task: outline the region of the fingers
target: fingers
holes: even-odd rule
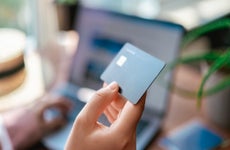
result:
[[[48,134],[58,130],[59,129],[65,125],[67,121],[66,118],[65,118],[62,116],[58,116],[58,117],[51,119],[53,120],[47,121],[46,121],[44,125],[45,125],[45,128],[42,130],[45,130],[45,134]]]
[[[108,109],[107,108],[104,112],[104,113],[106,116],[110,124],[111,124],[115,121],[116,117],[115,119],[114,117]]]
[[[45,95],[37,104],[30,108],[34,111],[38,118],[41,124],[42,130],[44,130],[44,134],[52,132],[58,129],[63,126],[66,122],[67,120],[66,115],[67,117],[67,114],[71,108],[72,104],[70,101],[60,96],[52,94],[48,94],[50,95]]]
[[[113,82],[107,86],[103,88],[102,88],[95,93],[92,97],[89,103],[88,102],[78,116],[84,118],[88,125],[94,125],[95,121],[96,123],[99,117],[109,104],[115,99],[118,94],[119,85],[115,82]]]
[[[108,106],[104,112],[104,113],[111,124],[112,123],[117,119],[117,118],[120,112],[121,111],[114,108],[114,107],[110,105],[111,106]]]
[[[111,124],[112,123],[118,118],[118,117],[126,102],[126,99],[119,94],[118,93],[117,99],[116,99],[113,101],[111,103],[106,109],[104,112],[104,113]]]
[[[146,96],[146,92],[141,98],[139,102],[135,105],[127,101],[121,113],[120,114],[118,121],[117,119],[117,124],[119,132],[124,132],[124,133],[128,132],[133,132],[133,130],[135,130],[138,123],[141,117],[142,113],[144,109],[145,102]]]
[[[42,116],[45,110],[46,111],[48,109],[52,108],[56,108],[64,115],[66,115],[71,108],[72,104],[70,101],[62,97],[57,95],[52,95],[52,94],[48,96],[41,101],[42,105],[41,104],[41,108],[40,112]]]
[[[112,102],[111,104],[114,108],[118,110],[122,109],[127,101],[122,95],[118,94],[118,95],[117,99]]]
[[[108,84],[104,82],[102,87],[105,88],[107,85],[108,87]]]

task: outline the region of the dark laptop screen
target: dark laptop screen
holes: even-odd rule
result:
[[[123,45],[123,44],[127,42],[131,43],[166,62],[170,62],[177,57],[178,50],[184,29],[179,25],[167,22],[155,20],[150,20],[107,11],[81,7],[78,13],[76,28],[79,34],[80,39],[76,54],[72,65],[70,77],[70,82],[79,86],[87,87],[97,89],[101,87],[102,83],[99,77],[106,67]],[[146,107],[161,112],[165,110],[165,105],[167,101],[168,89],[160,84],[160,82],[156,81],[149,90],[146,105]],[[171,77],[169,73],[167,79]]]

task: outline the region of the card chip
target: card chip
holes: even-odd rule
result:
[[[121,67],[122,67],[125,62],[126,62],[127,58],[128,57],[126,57],[122,55],[123,56],[119,56],[121,57],[117,60],[116,64]]]

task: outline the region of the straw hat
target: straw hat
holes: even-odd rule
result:
[[[25,43],[26,41],[25,34],[19,30],[6,28],[0,28],[0,96],[8,93],[12,91],[18,87],[22,84],[25,78],[26,74],[24,60],[24,54],[23,52],[25,48]]]

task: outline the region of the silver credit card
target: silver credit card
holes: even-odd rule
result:
[[[129,43],[126,43],[104,71],[101,76],[101,79],[108,84],[114,81],[116,81],[119,85],[121,90],[121,94],[130,101],[135,105],[145,92],[150,86],[157,77],[165,65],[165,62],[164,62],[153,56],[134,46]]]

